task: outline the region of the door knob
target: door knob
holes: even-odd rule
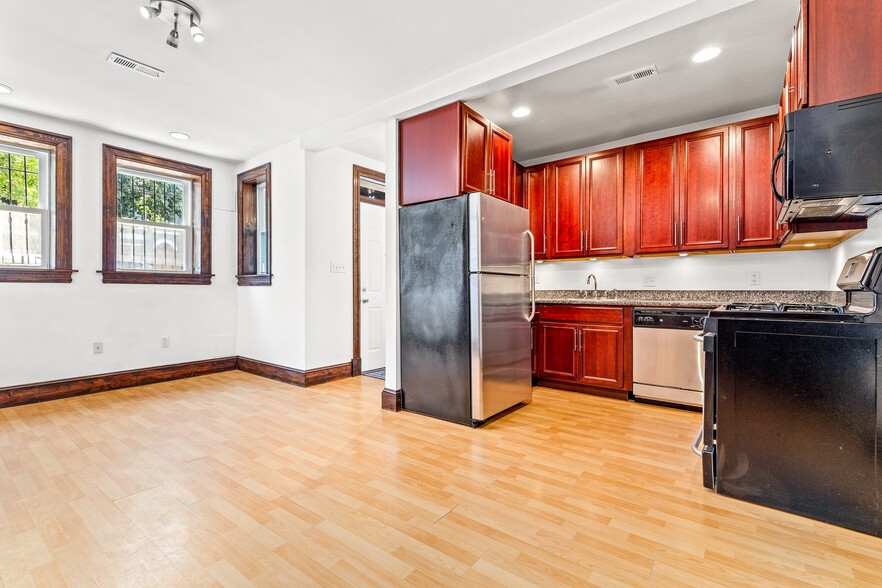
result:
[[[367,298],[363,298],[362,301],[363,304],[365,304],[369,302],[369,299]]]

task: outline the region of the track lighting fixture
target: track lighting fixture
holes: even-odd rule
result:
[[[177,49],[179,42],[178,22],[180,18],[185,24],[189,21],[189,29],[194,42],[202,43],[205,37],[201,27],[201,18],[199,12],[190,4],[182,0],[151,0],[145,5],[140,7],[140,14],[146,19],[151,19],[155,17],[174,26],[168,36],[166,41],[169,46]]]

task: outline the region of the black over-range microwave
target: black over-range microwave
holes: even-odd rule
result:
[[[882,93],[794,111],[786,115],[784,125],[784,140],[772,167],[772,183],[775,196],[783,204],[777,222],[790,222],[828,220],[841,220],[870,217],[882,208]],[[783,164],[783,174],[778,174],[778,167]]]

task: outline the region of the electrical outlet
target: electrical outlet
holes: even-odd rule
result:
[[[103,342],[94,342],[93,345],[93,354],[103,354]]]
[[[653,274],[644,274],[643,277],[643,287],[648,288],[653,288],[657,286],[657,276]]]
[[[333,260],[330,264],[330,273],[345,273],[345,262],[333,262]]]
[[[750,275],[750,282],[749,282],[751,286],[759,286],[760,284],[760,272],[758,271],[752,271]]]
[[[160,347],[163,348],[168,348],[170,345],[170,340],[168,336],[164,336],[160,338]]]

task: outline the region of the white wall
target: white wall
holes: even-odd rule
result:
[[[283,366],[302,368],[306,365],[306,290],[305,277],[306,225],[306,155],[296,140],[256,156],[237,167],[238,173],[266,163],[271,163],[271,204],[272,210],[271,243],[272,285],[268,287],[238,286],[238,355]]]
[[[306,370],[349,362],[352,358],[352,328],[353,324],[352,305],[352,185],[353,164],[383,172],[385,164],[338,147],[318,152],[306,152],[306,177],[307,195],[306,204],[306,325],[307,329]],[[330,262],[341,262],[345,267],[344,273],[330,273]]]
[[[633,290],[650,289],[643,286],[643,276],[648,275],[656,276],[656,290],[827,290],[830,285],[830,250],[716,254],[664,257],[614,259],[591,261],[548,262],[537,265],[537,290],[575,290],[587,288],[586,281],[588,274],[595,273],[599,289]],[[751,286],[749,279],[752,271],[760,271],[760,286]]]
[[[346,363],[352,360],[352,165],[359,165],[383,172],[385,164],[341,148],[332,148],[319,152],[303,151],[295,141],[254,157],[236,168],[240,172],[267,162],[272,163],[272,285],[268,287],[239,287],[238,304],[239,311],[238,352],[241,356],[302,370]],[[331,261],[343,263],[344,273],[330,273]]]
[[[0,107],[0,120],[73,136],[73,267],[76,271],[71,284],[20,284],[0,283],[0,387],[90,375],[218,357],[235,355],[236,308],[235,261],[235,180],[232,166],[225,162],[51,118]],[[102,235],[102,143],[106,143],[213,168],[212,270],[216,274],[210,286],[144,285],[102,284],[100,276]],[[104,354],[92,355],[92,342],[104,342]],[[170,336],[170,348],[160,348],[160,337]]]

